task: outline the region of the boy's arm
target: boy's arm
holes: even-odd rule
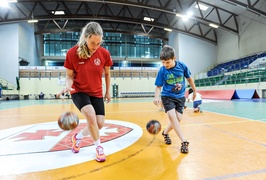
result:
[[[160,106],[160,100],[161,102],[160,96],[161,90],[161,86],[156,86],[155,89],[155,95],[153,103],[158,106],[159,104]]]
[[[191,78],[187,78],[187,80],[191,87],[193,91],[193,96],[192,101],[193,99],[193,102],[196,97],[196,93],[197,93],[195,85],[193,78],[189,77]]]

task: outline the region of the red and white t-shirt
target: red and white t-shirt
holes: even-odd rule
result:
[[[68,50],[64,64],[64,67],[71,70],[74,70],[74,79],[72,87],[76,90],[71,92],[71,94],[78,92],[84,92],[91,96],[99,97],[99,98],[103,97],[102,88],[102,76],[104,69],[105,66],[112,66],[113,64],[109,51],[104,48],[100,46],[93,54],[90,58],[84,59],[80,59],[77,54],[77,52],[78,46],[74,46]]]

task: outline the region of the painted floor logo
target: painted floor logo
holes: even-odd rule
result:
[[[95,148],[93,142],[90,137],[83,138],[80,152],[77,154],[72,153],[70,149],[72,144],[71,141],[71,136],[76,133],[77,133],[86,126],[86,120],[80,120],[79,126],[75,129],[71,131],[64,131],[59,128],[56,122],[51,122],[18,127],[9,129],[1,130],[0,133],[0,144],[2,148],[0,150],[0,162],[9,162],[7,163],[1,163],[0,166],[1,170],[0,175],[20,174],[21,173],[41,171],[51,169],[59,168],[94,160],[95,156]],[[100,131],[100,135],[103,148],[104,146],[105,154],[108,155],[117,152],[129,146],[135,142],[141,137],[143,132],[141,127],[132,123],[114,120],[106,120],[104,126]]]

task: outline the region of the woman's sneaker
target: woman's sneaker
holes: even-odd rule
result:
[[[72,143],[72,145],[71,149],[73,153],[78,153],[80,150],[80,148],[82,140],[81,139],[77,139],[76,136],[78,134],[74,134],[71,139]]]
[[[98,146],[96,149],[96,161],[100,162],[104,162],[106,159],[103,149],[103,147],[102,146]]]

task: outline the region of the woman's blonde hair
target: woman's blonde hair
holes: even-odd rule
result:
[[[88,38],[92,35],[96,35],[103,36],[103,31],[99,23],[95,22],[90,22],[84,27],[83,27],[78,43],[77,42],[78,48],[77,53],[79,57],[79,58],[86,59],[90,57],[90,53],[88,48],[87,45],[87,38]]]

